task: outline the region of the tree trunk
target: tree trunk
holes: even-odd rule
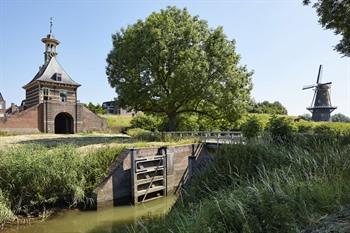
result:
[[[173,114],[168,114],[168,121],[166,129],[166,131],[175,131],[176,129],[176,122],[177,114],[175,113],[171,113]]]

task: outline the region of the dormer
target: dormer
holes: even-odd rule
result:
[[[52,77],[53,80],[59,82],[63,81],[62,80],[62,73],[54,73],[54,75]]]

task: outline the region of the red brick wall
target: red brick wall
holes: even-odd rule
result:
[[[87,131],[98,130],[98,131],[107,129],[107,123],[106,119],[104,119],[92,112],[81,104],[80,103],[79,108],[78,119],[80,120],[82,124],[81,123],[80,128],[78,124],[78,132],[85,131]]]
[[[32,107],[21,112],[18,112],[6,118],[0,118],[0,131],[10,131],[27,133],[34,132],[43,132],[54,133],[55,129],[55,118],[58,114],[63,112],[67,113],[71,115],[74,121],[74,131],[75,129],[75,124],[78,132],[101,130],[105,130],[107,127],[107,121],[90,111],[81,104],[76,105],[68,102],[47,102],[49,103],[40,104]]]
[[[0,119],[0,131],[6,131],[21,132],[25,133],[34,132],[39,132],[38,121],[38,106],[34,106],[31,108],[27,109],[24,111],[15,113],[14,115],[8,116],[10,117]]]

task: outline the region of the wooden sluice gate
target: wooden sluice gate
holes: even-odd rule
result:
[[[132,200],[134,204],[141,203],[157,199],[163,197],[167,195],[167,156],[168,156],[166,148],[160,148],[155,156],[138,157],[135,149],[131,149],[131,176],[132,196]]]
[[[115,206],[127,204],[136,204],[145,202],[164,197],[168,195],[181,194],[183,188],[190,184],[189,180],[198,172],[204,169],[210,163],[212,158],[207,149],[204,143],[191,144],[163,147],[135,148],[125,149],[110,166],[108,176],[95,188],[94,193],[96,208],[102,208],[107,205],[111,205]]]

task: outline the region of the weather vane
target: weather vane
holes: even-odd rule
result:
[[[50,17],[50,34],[52,34],[52,28],[53,24],[52,19],[53,21],[53,17]]]

